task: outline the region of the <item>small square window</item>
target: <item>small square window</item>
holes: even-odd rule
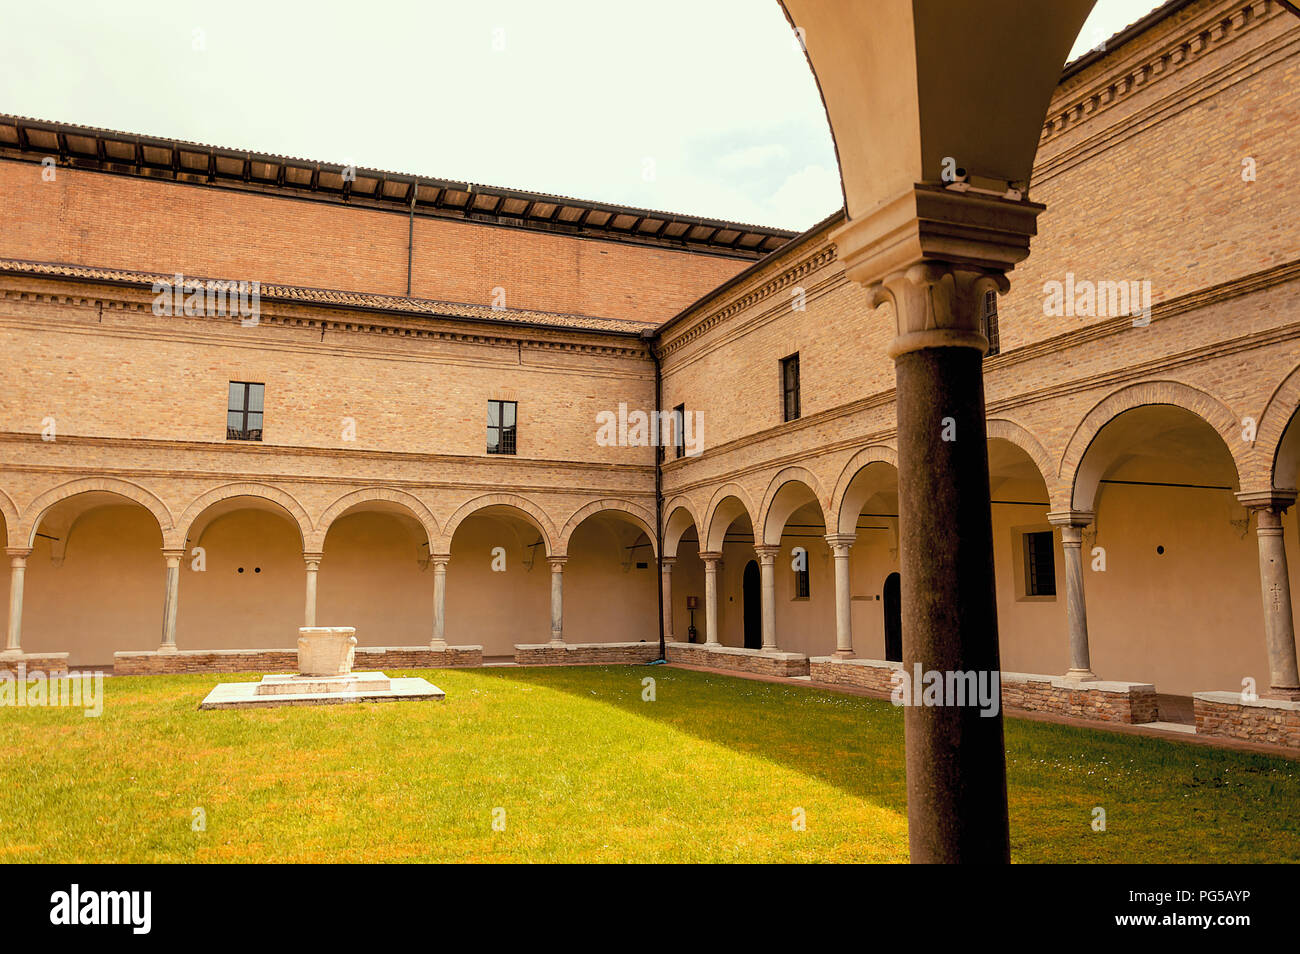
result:
[[[799,354],[795,353],[781,360],[782,387],[783,393],[783,419],[786,423],[797,419],[801,416],[800,401],[800,383]]]
[[[1024,533],[1025,596],[1056,596],[1056,582],[1054,556],[1054,535],[1052,531]]]
[[[228,394],[227,440],[261,441],[263,428],[264,393],[265,387],[263,383],[240,382],[230,382]]]
[[[516,454],[517,438],[517,402],[489,400],[487,419],[487,454]]]

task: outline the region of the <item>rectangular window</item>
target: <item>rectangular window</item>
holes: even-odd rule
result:
[[[512,455],[516,453],[517,409],[517,402],[489,400],[488,405],[487,430],[487,454],[508,454]]]
[[[989,289],[985,296],[982,314],[982,330],[989,343],[989,347],[986,356],[990,357],[998,354],[1000,350],[998,319],[997,292]]]
[[[1024,561],[1026,577],[1025,596],[1056,596],[1056,588],[1054,554],[1054,535],[1052,531],[1024,533]]]
[[[794,598],[802,600],[810,598],[810,571],[806,568],[795,570],[795,577]]]
[[[783,393],[783,420],[787,422],[800,418],[800,390],[799,367],[799,354],[795,353],[781,360],[782,383]]]
[[[672,414],[674,433],[675,459],[685,456],[685,436],[684,432],[685,418],[685,404],[680,404],[674,408]]]
[[[264,383],[230,382],[228,400],[227,440],[261,441],[263,428],[264,394]]]

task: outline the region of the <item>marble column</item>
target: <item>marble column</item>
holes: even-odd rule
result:
[[[850,549],[856,539],[856,534],[828,534],[825,538],[832,551],[835,573],[836,625],[836,649],[834,655],[841,658],[849,658],[853,656],[850,561]]]
[[[5,551],[10,558],[11,574],[7,633],[5,653],[12,655],[21,655],[21,636],[24,578],[27,559],[31,552],[31,548],[7,547]]]
[[[1094,521],[1095,514],[1085,511],[1064,511],[1048,514],[1049,523],[1060,528],[1067,590],[1066,596],[1069,638],[1069,668],[1064,677],[1078,681],[1093,681],[1097,678],[1091,667],[1085,591],[1082,546],[1083,531]]]
[[[159,652],[177,652],[176,633],[179,591],[180,565],[186,551],[182,549],[163,549],[166,566],[164,610],[162,634]]]
[[[675,640],[673,628],[672,579],[672,570],[677,558],[664,556],[661,560],[661,582],[663,609],[664,641],[670,642]]]
[[[1268,491],[1261,493],[1238,493],[1238,500],[1255,514],[1265,628],[1265,637],[1270,671],[1269,675],[1270,687],[1261,696],[1278,699],[1300,699],[1300,674],[1298,670],[1293,612],[1282,520],[1282,514],[1297,500],[1295,491]]]
[[[776,652],[777,646],[775,620],[775,561],[781,549],[779,546],[764,545],[754,548],[759,559],[761,604],[761,652]]]
[[[432,650],[445,650],[447,646],[445,635],[445,608],[446,574],[450,558],[450,554],[432,554],[430,559],[434,572],[434,612],[433,633],[430,645]]]
[[[563,624],[563,570],[568,557],[553,557],[548,558],[551,569],[551,622],[550,641],[552,645],[564,645]]]
[[[317,577],[320,563],[323,557],[323,553],[304,553],[304,558],[306,565],[306,592],[304,622],[305,627],[316,627]]]
[[[718,568],[722,557],[721,552],[705,551],[698,554],[704,563],[705,575],[705,599],[706,645],[720,646],[718,624],[717,585]]]

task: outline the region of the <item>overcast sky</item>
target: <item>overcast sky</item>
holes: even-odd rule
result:
[[[371,0],[367,3],[187,2],[5,2],[0,12],[0,112],[224,146],[797,229],[808,227],[839,207],[842,202],[830,134],[811,73],[775,0]],[[1071,59],[1159,5],[1151,0],[1099,0]]]

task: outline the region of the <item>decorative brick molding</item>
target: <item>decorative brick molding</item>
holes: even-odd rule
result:
[[[761,675],[785,677],[809,675],[809,658],[803,654],[784,652],[764,652],[759,650],[724,646],[673,642],[667,644],[667,662],[710,668],[752,673]]]
[[[660,658],[657,642],[620,642],[614,643],[553,645],[548,643],[540,644],[519,644],[515,646],[515,662],[520,665],[588,665],[611,664],[645,664]]]
[[[297,672],[298,660],[297,649],[249,650],[204,650],[162,653],[153,651],[115,653],[114,675],[147,675],[191,673]],[[418,647],[356,647],[356,668],[368,670],[385,669],[470,667],[482,665],[482,646],[456,646],[441,650]]]
[[[1300,748],[1300,701],[1273,700],[1260,698],[1247,702],[1243,701],[1240,693],[1224,691],[1194,693],[1193,708],[1197,735],[1219,736]]]
[[[0,670],[18,674],[20,666],[27,673],[64,673],[68,671],[68,653],[50,653],[34,654],[28,653],[14,654],[0,653]]]
[[[1110,681],[1076,682],[1062,677],[1004,672],[1001,676],[1003,708],[1009,710],[1050,712],[1071,717],[1100,721],[1136,724],[1151,722],[1157,719],[1156,691],[1151,684]],[[902,671],[901,663],[857,658],[813,657],[810,661],[810,675],[813,681],[828,685],[850,687],[885,693],[893,691],[892,673]]]

